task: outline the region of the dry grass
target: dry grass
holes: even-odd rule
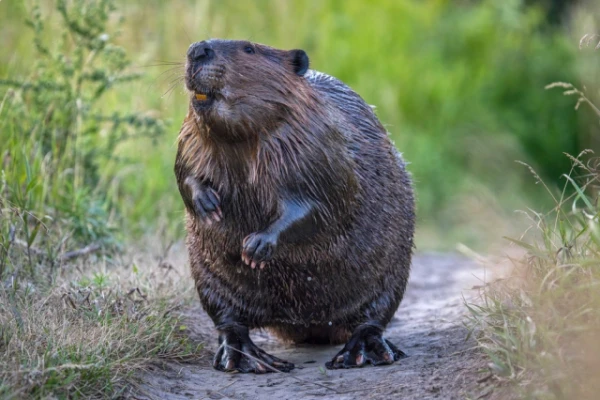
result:
[[[135,253],[111,265],[107,260],[96,260],[77,266],[50,287],[43,288],[15,280],[8,280],[0,290],[0,391],[0,398],[67,398],[114,397],[130,389],[135,377],[134,373],[152,362],[164,359],[185,360],[199,355],[201,346],[190,342],[184,334],[187,329],[179,319],[176,311],[193,296],[190,285],[185,285],[188,273],[182,260],[173,263],[166,261],[164,255],[154,257]],[[183,249],[177,249],[180,254],[184,254]]]
[[[490,357],[490,367],[499,379],[511,382],[517,398],[556,399],[596,399],[600,390],[600,345],[597,339],[600,334],[600,237],[598,193],[600,178],[600,162],[585,151],[577,157],[570,157],[574,167],[565,178],[564,190],[557,196],[551,193],[557,205],[548,215],[530,211],[526,213],[532,223],[530,228],[520,239],[508,239],[528,252],[523,259],[514,261],[514,272],[511,278],[486,285],[482,292],[483,304],[466,304],[470,311],[470,321],[477,334],[479,344]]]

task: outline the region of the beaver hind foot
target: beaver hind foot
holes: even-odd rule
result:
[[[382,337],[383,330],[380,326],[372,325],[360,325],[354,332],[349,341],[345,344],[344,348],[333,357],[332,361],[326,363],[326,369],[333,369],[352,368],[361,367],[370,364],[375,366],[392,364],[407,355],[388,340]]]
[[[228,372],[256,373],[259,374],[271,372],[290,372],[295,366],[291,363],[280,359],[267,353],[254,344],[249,336],[249,331],[247,327],[239,326],[235,326],[221,331],[219,338],[219,347],[213,359],[213,367],[218,370]]]

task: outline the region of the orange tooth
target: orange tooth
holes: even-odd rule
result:
[[[200,101],[204,101],[207,100],[207,95],[203,94],[197,94],[199,93],[195,94],[195,96],[196,100]]]

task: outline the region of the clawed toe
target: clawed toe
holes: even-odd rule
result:
[[[364,326],[358,328],[345,346],[331,361],[326,363],[326,368],[331,369],[351,368],[362,367],[369,364],[374,365],[387,365],[392,364],[401,358],[406,357],[406,354],[389,341],[382,337],[382,329],[374,326]]]
[[[273,372],[288,372],[295,368],[294,364],[287,362],[269,354],[255,345],[250,338],[241,338],[235,335],[224,335],[220,337],[220,345],[213,360],[213,367],[218,370],[228,372],[256,373],[259,374]]]

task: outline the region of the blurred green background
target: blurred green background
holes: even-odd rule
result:
[[[600,149],[598,121],[588,110],[574,111],[575,99],[543,88],[553,81],[571,82],[598,97],[592,85],[598,73],[598,53],[578,50],[579,37],[594,28],[593,5],[582,2],[561,9],[557,1],[378,0],[374,1],[327,0],[289,1],[122,1],[105,8],[106,1],[33,1],[0,0],[0,151],[4,205],[33,215],[81,244],[99,240],[121,245],[158,229],[174,239],[183,237],[183,208],[172,172],[179,126],[187,110],[187,95],[179,79],[184,67],[167,63],[183,61],[188,44],[211,37],[246,39],[285,49],[304,48],[310,56],[311,67],[343,80],[371,104],[410,164],[418,195],[418,249],[449,248],[460,242],[479,248],[521,227],[513,210],[548,206],[543,189],[517,160],[530,164],[547,182],[558,182],[571,163],[562,153],[576,154],[586,148]],[[21,220],[23,235],[29,239],[38,223]],[[115,76],[102,72],[102,68],[118,72]],[[4,226],[6,237],[14,223]],[[97,54],[108,51],[103,62]]]

